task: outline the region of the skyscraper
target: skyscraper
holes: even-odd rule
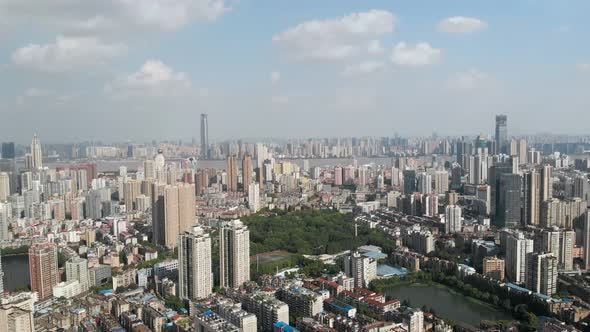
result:
[[[14,159],[16,155],[15,152],[15,146],[14,142],[4,142],[6,143],[2,143],[1,153],[2,155],[2,159]]]
[[[169,248],[176,247],[179,234],[189,231],[195,223],[196,209],[194,184],[179,184],[175,185],[163,185],[153,184],[153,190],[154,196],[152,200],[152,209],[153,239],[155,244],[163,245]]]
[[[590,210],[587,210],[586,215],[584,222],[583,233],[582,235],[583,241],[582,240],[583,246],[583,250],[584,250],[583,254],[584,264],[586,265],[586,269],[590,269]]]
[[[411,194],[416,191],[416,171],[414,170],[404,170],[403,173],[403,182],[404,189],[403,193],[406,194]]]
[[[243,190],[244,192],[248,192],[249,188],[249,186],[252,182],[253,165],[252,160],[252,156],[249,154],[245,154],[243,158],[242,165],[242,174]]]
[[[495,135],[496,145],[496,154],[505,153],[503,154],[508,154],[509,145],[508,141],[507,128],[507,115],[496,115]]]
[[[375,259],[367,257],[361,254],[357,251],[354,251],[350,253],[350,255],[345,257],[345,273],[350,277],[354,278],[354,283],[355,287],[364,288],[368,287],[369,283],[377,277],[377,263]]]
[[[447,234],[461,232],[462,223],[461,218],[461,214],[462,212],[460,207],[456,205],[450,205],[446,207],[445,214],[445,229]]]
[[[203,159],[210,159],[209,149],[208,134],[208,118],[207,114],[202,113],[204,114],[201,114],[201,121],[200,125],[201,125],[200,131],[201,137],[201,142],[200,140],[201,146],[200,152],[202,160]]]
[[[541,174],[535,169],[533,169],[523,175],[524,198],[523,201],[523,222],[529,225],[539,225],[540,221],[542,196],[541,187]]]
[[[518,232],[508,236],[506,242],[506,249],[505,247],[506,255],[505,260],[506,276],[511,282],[518,283],[524,283],[526,276],[526,269],[527,267],[526,262],[527,254],[533,252],[534,248],[534,243],[532,239],[527,239],[522,233]]]
[[[8,197],[9,195],[10,197],[10,178],[7,172],[0,172],[0,202],[6,201]]]
[[[194,300],[206,298],[212,293],[213,284],[212,271],[212,258],[211,240],[210,236],[199,227],[194,230],[193,233],[185,233],[180,235],[178,240],[179,246],[178,254],[179,270],[179,293],[181,299]]]
[[[243,285],[243,283],[250,280],[250,266],[249,255],[250,251],[249,232],[248,227],[243,224],[240,220],[233,220],[224,225],[220,230],[219,246],[220,250],[220,288],[237,288]]]
[[[88,262],[85,258],[76,257],[71,259],[66,262],[66,277],[67,281],[78,280],[80,285],[80,292],[86,292],[89,288],[89,283]]]
[[[36,133],[33,137],[31,145],[31,165],[30,165],[32,170],[36,170],[42,167],[43,167],[42,152],[41,143]]]
[[[237,192],[238,186],[238,170],[237,157],[234,155],[228,155],[227,159],[226,168],[226,172],[227,192]]]
[[[55,244],[48,242],[41,242],[32,245],[29,250],[29,264],[31,283],[31,290],[38,293],[39,300],[44,300],[50,298],[53,294],[53,287],[58,283],[57,250]]]
[[[498,227],[505,227],[514,228],[520,226],[521,214],[521,206],[520,202],[521,196],[521,177],[517,174],[501,174],[499,178],[499,182],[497,190],[498,192],[496,204],[496,211],[495,222]]]
[[[550,296],[554,294],[557,290],[558,260],[552,253],[542,253],[532,252],[527,254],[526,261],[527,261],[526,282],[526,287],[536,293],[544,294]]]
[[[260,208],[260,186],[258,182],[252,182],[248,187],[248,204],[251,212],[256,213]]]

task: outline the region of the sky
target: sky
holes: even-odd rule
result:
[[[0,141],[28,142],[35,131],[44,142],[113,141],[136,141],[199,138],[199,113],[208,113],[210,140],[268,137],[295,138],[341,136],[443,135],[492,134],[495,114],[507,114],[509,135],[556,133],[586,134],[590,117],[590,45],[588,41],[590,0],[503,0],[489,1],[455,0],[434,1],[418,0],[69,0],[0,0]]]

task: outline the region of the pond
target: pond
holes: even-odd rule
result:
[[[512,318],[510,314],[483,303],[442,286],[419,284],[405,285],[399,285],[388,289],[385,293],[402,301],[407,299],[412,307],[420,308],[425,305],[426,307],[431,308],[435,311],[436,315],[444,319],[449,319],[455,322],[464,322],[478,327],[481,320],[511,320]]]

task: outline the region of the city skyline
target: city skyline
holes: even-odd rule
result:
[[[11,82],[0,94],[1,131],[16,141],[24,141],[35,131],[47,141],[80,141],[107,137],[118,140],[160,139],[174,136],[198,137],[200,113],[209,113],[210,140],[244,137],[311,136],[333,135],[349,132],[355,135],[428,134],[434,131],[458,135],[489,131],[489,120],[496,114],[508,114],[514,135],[542,132],[583,133],[590,101],[585,91],[590,81],[590,49],[579,41],[589,24],[580,14],[589,8],[588,2],[504,1],[500,12],[497,5],[458,1],[420,6],[388,1],[328,1],[322,6],[269,3],[262,8],[251,1],[173,1],[177,6],[166,10],[159,1],[96,3],[82,5],[72,0],[55,7],[46,2],[1,0],[0,73]],[[292,125],[301,119],[312,119],[322,126]],[[93,119],[111,119],[95,127]],[[515,18],[528,17],[525,24]],[[366,115],[364,122],[354,120]],[[20,121],[23,116],[33,121]]]

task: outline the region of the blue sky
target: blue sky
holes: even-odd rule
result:
[[[507,113],[510,132],[519,135],[543,132],[584,134],[590,117],[590,46],[588,41],[590,1],[544,1],[538,0],[464,1],[238,0],[0,0],[0,115],[0,141],[28,141],[34,131],[47,141],[172,139],[198,137],[198,121],[201,111],[209,114],[211,135],[215,140],[244,137],[289,137],[386,135],[427,135],[433,132],[450,135],[491,133],[495,113]]]

